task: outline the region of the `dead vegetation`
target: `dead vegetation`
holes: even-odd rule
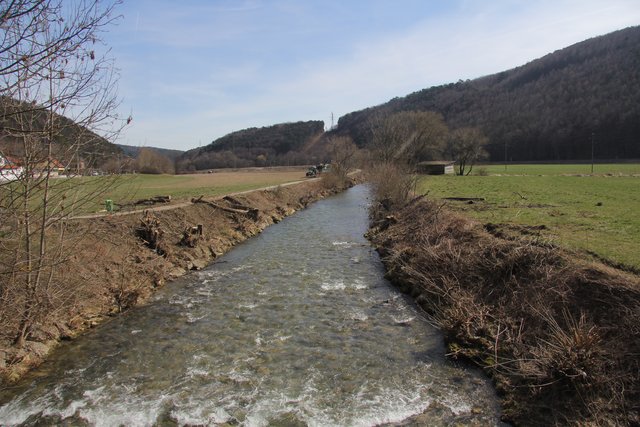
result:
[[[140,225],[136,230],[136,234],[144,243],[147,246],[158,254],[162,256],[166,255],[166,250],[163,248],[162,239],[164,232],[160,226],[160,222],[157,216],[153,212],[145,211],[140,221]]]
[[[640,419],[640,280],[637,276],[602,265],[576,259],[559,249],[533,239],[502,238],[487,231],[482,225],[445,210],[443,206],[419,197],[392,215],[380,206],[374,213],[370,237],[377,246],[388,271],[387,276],[404,291],[411,294],[445,333],[450,355],[472,361],[487,370],[494,379],[502,397],[505,418],[518,425],[638,425]]]
[[[374,192],[374,198],[377,202],[382,210],[389,211],[399,208],[407,203],[416,190],[417,176],[413,174],[410,166],[391,162],[379,162],[369,169],[367,179],[372,185]]]
[[[154,196],[149,198],[141,199],[136,200],[129,203],[119,204],[115,204],[120,210],[128,208],[134,208],[138,206],[144,205],[145,206],[149,206],[157,204],[166,204],[171,202],[171,195],[161,196]]]

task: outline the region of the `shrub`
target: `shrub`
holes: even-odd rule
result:
[[[477,168],[475,174],[479,176],[488,176],[488,170],[484,167],[480,167],[482,168]]]
[[[379,163],[371,168],[368,172],[368,178],[372,185],[374,198],[376,202],[376,206],[383,211],[389,211],[401,207],[407,203],[415,191],[417,180],[416,175],[410,172],[408,167],[394,163]]]

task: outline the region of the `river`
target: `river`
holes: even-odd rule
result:
[[[429,325],[418,308],[384,279],[384,271],[377,254],[363,236],[367,228],[367,186],[358,186],[339,195],[320,201],[233,249],[208,268],[175,281],[159,291],[147,305],[132,310],[59,347],[44,365],[27,375],[18,385],[0,392],[0,425],[147,425],[346,426],[397,425],[498,424],[498,407],[490,383],[478,373],[445,360],[443,339],[438,330]]]

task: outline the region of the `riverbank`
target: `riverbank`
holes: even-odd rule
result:
[[[44,314],[32,322],[25,344],[20,349],[7,339],[0,343],[0,385],[14,382],[30,369],[42,363],[50,352],[62,340],[68,340],[118,314],[147,301],[154,291],[173,279],[203,268],[237,244],[259,233],[272,224],[320,199],[344,190],[344,188],[328,188],[322,180],[212,199],[195,197],[190,205],[174,209],[119,216],[116,215],[67,221],[64,231],[64,243],[60,250],[66,253],[64,265],[58,268],[47,292],[47,300],[40,302],[48,307]],[[15,336],[19,327],[19,313],[12,314],[13,307],[6,304],[2,307],[4,336]],[[348,187],[361,180],[353,176]]]
[[[454,213],[424,198],[418,198],[399,211],[379,214],[369,233],[387,269],[387,277],[403,291],[410,294],[444,332],[450,357],[471,361],[485,369],[494,380],[501,397],[505,419],[517,425],[590,424],[601,425],[637,425],[640,421],[640,368],[638,356],[640,352],[640,277],[580,258],[540,239],[505,235],[489,224],[485,225]]]

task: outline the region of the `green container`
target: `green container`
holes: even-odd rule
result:
[[[106,211],[109,212],[113,212],[114,205],[112,200],[111,199],[107,199],[105,202]]]

